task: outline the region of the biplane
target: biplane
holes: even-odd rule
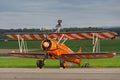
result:
[[[6,36],[13,39],[18,40],[20,51],[19,53],[10,53],[10,55],[18,57],[35,58],[41,59],[36,62],[37,67],[42,68],[44,65],[45,60],[49,58],[52,59],[59,59],[60,61],[60,67],[64,68],[68,66],[68,62],[79,64],[81,63],[81,59],[92,59],[107,58],[111,58],[115,56],[117,54],[113,52],[99,52],[98,50],[98,52],[94,50],[95,49],[94,46],[95,46],[96,42],[93,42],[93,49],[94,47],[93,51],[94,52],[82,52],[81,48],[77,52],[72,51],[71,49],[64,44],[67,40],[71,39],[75,40],[86,39],[90,39],[94,41],[94,40],[103,39],[109,39],[114,38],[117,34],[114,32],[109,31],[105,31],[101,32],[100,31],[96,32],[84,32],[64,33],[66,32],[62,33],[34,33],[36,34],[32,33],[22,34],[23,33],[17,34],[5,34],[5,36]],[[40,45],[42,50],[43,50],[43,53],[38,53],[28,52],[26,49],[25,51],[26,46],[23,41],[28,40],[41,40],[39,39],[43,40]]]
[[[58,24],[56,25],[57,31],[54,33],[47,33],[47,30],[46,33],[33,33],[21,34],[23,33],[15,34],[5,34],[5,36],[6,36],[13,39],[18,40],[19,47],[20,51],[19,53],[8,53],[12,56],[21,57],[32,58],[36,58],[41,59],[36,62],[37,66],[37,67],[42,68],[44,65],[45,60],[49,58],[52,59],[59,59],[60,61],[60,67],[65,68],[67,65],[68,67],[68,62],[75,63],[80,65],[81,61],[81,59],[93,59],[106,58],[110,58],[116,55],[116,53],[110,52],[101,52],[100,53],[99,48],[96,48],[98,40],[101,39],[109,39],[114,38],[117,34],[114,32],[109,31],[105,32],[78,32],[72,33],[74,32],[64,33],[60,33],[61,26],[62,20],[58,20]],[[92,46],[93,44],[93,52],[82,52],[82,49],[80,48],[77,53],[73,51],[68,47],[64,44],[68,39],[78,40],[83,39],[92,39],[93,41]],[[42,50],[43,50],[43,53],[34,53],[28,52],[26,42],[26,40],[41,40],[39,39],[43,40],[40,45]]]

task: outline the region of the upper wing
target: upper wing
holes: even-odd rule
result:
[[[114,37],[118,34],[114,32],[78,32],[76,33],[49,33],[47,34],[49,38],[59,38],[60,37],[72,39],[93,39],[93,36],[94,38],[97,37],[101,39],[109,39]],[[45,37],[46,39],[45,34],[39,33],[34,34],[33,32],[33,34],[31,33],[29,34],[5,34],[5,36],[6,36],[13,39],[17,40],[23,38],[21,39],[28,40],[34,40],[45,39]]]
[[[12,56],[18,57],[29,58],[43,58],[44,56],[43,52],[42,54],[40,53],[8,53]]]
[[[116,55],[116,53],[107,52],[101,53],[91,53],[87,52],[89,53],[85,53],[75,54],[62,54],[61,57],[63,59],[67,61],[67,60],[72,59],[93,59],[106,58],[110,58]]]

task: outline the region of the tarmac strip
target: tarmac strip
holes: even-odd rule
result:
[[[0,80],[120,80],[120,68],[68,68],[64,69],[54,68],[45,68],[41,69],[35,68],[0,68]]]

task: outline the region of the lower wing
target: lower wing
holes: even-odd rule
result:
[[[93,53],[87,52],[89,53],[79,53],[81,54],[77,53],[65,54],[63,54],[62,53],[61,58],[66,61],[72,59],[93,59],[106,58],[111,58],[115,56],[117,54],[115,53],[108,52],[100,53]],[[8,53],[12,56],[18,57],[31,58],[44,58],[44,54],[42,53]]]
[[[44,56],[44,54],[42,53],[8,53],[12,56],[18,57],[29,58],[43,58]]]
[[[70,54],[62,54],[61,57],[62,59],[68,61],[66,60],[75,59],[93,59],[106,58],[111,58],[115,56],[117,54],[115,53],[108,52],[98,53],[93,53],[88,52],[84,53],[82,53],[78,54],[80,53],[75,54],[77,53],[72,54],[74,53]]]

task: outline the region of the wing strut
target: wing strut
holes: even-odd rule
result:
[[[21,37],[19,36],[21,35],[17,35],[18,40],[19,48],[20,53],[28,53],[27,43],[26,40],[25,40]]]
[[[92,48],[93,53],[96,52],[100,52],[100,42],[99,35],[94,33],[93,34],[93,40],[92,44],[93,50]]]

